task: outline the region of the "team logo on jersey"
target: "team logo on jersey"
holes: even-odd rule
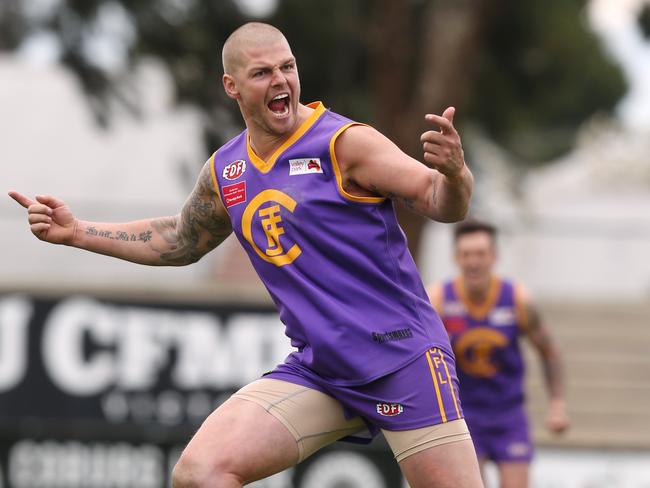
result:
[[[225,166],[222,173],[223,178],[227,180],[234,180],[238,178],[243,175],[246,170],[246,160],[237,160]]]
[[[488,327],[476,327],[462,334],[454,344],[454,350],[458,366],[466,373],[474,376],[487,378],[492,377],[498,373],[498,365],[494,361],[494,350],[507,347],[508,339],[503,333]]]
[[[514,310],[510,307],[496,307],[489,315],[489,320],[492,325],[501,327],[515,324],[516,320]]]
[[[387,416],[392,417],[403,413],[404,409],[403,405],[398,403],[376,403],[377,414],[378,413],[383,416]]]
[[[317,173],[323,173],[322,166],[319,158],[305,158],[301,159],[289,159],[289,176],[297,175]]]
[[[226,207],[230,207],[237,204],[242,203],[246,201],[246,181],[241,181],[241,182],[229,185],[223,186],[221,190],[223,201]]]
[[[297,202],[285,193],[274,189],[269,189],[263,191],[254,197],[247,206],[242,215],[242,234],[260,258],[279,267],[293,262],[302,252],[299,246],[295,243],[286,249],[290,243],[285,241],[287,237],[280,239],[285,233],[283,218],[283,212],[294,212]],[[263,231],[264,250],[257,244],[254,238],[254,227]]]

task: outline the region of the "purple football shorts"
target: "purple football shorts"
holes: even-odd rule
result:
[[[531,462],[534,450],[530,435],[527,417],[523,404],[499,412],[498,416],[481,410],[473,406],[470,408],[466,406],[465,411],[466,420],[475,448],[478,457],[487,459],[497,462]]]
[[[292,363],[284,363],[263,377],[290,382],[318,390],[335,398],[341,403],[347,418],[358,416],[364,420],[372,438],[382,429],[393,431],[417,429],[458,419],[463,417],[458,391],[458,383],[453,356],[438,348],[432,348],[401,369],[366,384],[355,386],[342,386],[333,384],[300,364]],[[364,437],[357,437],[345,440],[363,441]]]

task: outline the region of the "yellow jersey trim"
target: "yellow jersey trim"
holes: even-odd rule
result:
[[[486,297],[483,303],[477,304],[470,300],[466,292],[464,281],[461,277],[454,281],[453,286],[457,295],[464,305],[469,315],[476,320],[481,320],[487,317],[488,314],[495,305],[499,297],[501,289],[501,282],[497,277],[492,277]]]
[[[212,180],[213,185],[219,202],[222,206],[228,215],[229,215],[227,207],[224,205],[219,186],[218,181],[215,170],[215,166],[216,150],[209,160],[210,162],[210,168]]]
[[[247,154],[252,164],[262,173],[267,173],[270,171],[281,154],[297,141],[307,130],[311,128],[314,124],[326,110],[321,101],[308,103],[307,106],[314,109],[312,113],[298,128],[295,132],[274,151],[266,162],[256,154],[250,143],[250,133],[246,135]]]
[[[342,182],[342,177],[337,158],[336,157],[334,147],[336,140],[339,136],[342,133],[350,127],[356,125],[367,125],[362,123],[352,122],[338,129],[332,137],[329,146],[330,157],[335,175],[339,192],[346,199],[357,202],[370,203],[381,203],[387,198],[383,197],[366,197],[353,195],[345,191]]]

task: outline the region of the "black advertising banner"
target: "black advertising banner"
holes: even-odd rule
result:
[[[194,427],[226,396],[241,385],[251,381],[283,359],[288,351],[288,340],[283,334],[283,327],[273,310],[235,307],[202,308],[197,306],[140,304],[101,301],[87,296],[72,296],[56,300],[21,296],[4,296],[0,300],[0,407],[3,413],[0,428],[12,429],[27,421],[34,428],[56,429],[63,420],[69,428],[79,427],[80,437],[88,429],[106,436],[116,433],[116,427],[125,426],[136,436],[153,425],[173,428]],[[117,437],[124,438],[124,432],[118,432]]]
[[[49,298],[17,294],[0,294],[0,488],[156,488],[169,486],[169,473],[183,446],[206,416],[235,390],[273,368],[291,350],[282,325],[274,309],[262,306],[175,304],[106,300],[86,295]],[[322,451],[294,469],[254,484],[258,488],[401,487],[398,468],[382,442],[360,449],[339,442],[334,448]]]

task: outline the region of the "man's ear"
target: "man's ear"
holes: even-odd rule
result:
[[[232,76],[228,74],[224,74],[222,78],[223,87],[228,97],[235,99],[239,99],[239,92],[235,80]]]

